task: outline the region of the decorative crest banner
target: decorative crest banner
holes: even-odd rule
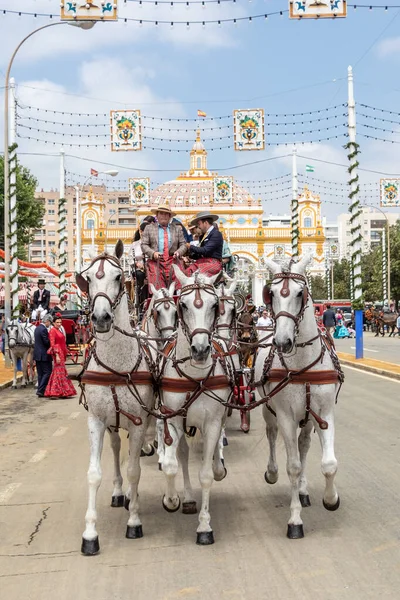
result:
[[[118,110],[110,111],[111,143],[111,151],[137,151],[142,150],[142,127],[140,110]]]
[[[129,185],[130,201],[132,205],[149,205],[150,201],[150,180],[147,176],[146,178],[129,178]]]
[[[264,117],[264,109],[243,109],[241,110],[234,110],[234,150],[240,151],[255,150],[262,150],[265,148]]]
[[[289,18],[295,19],[312,18],[330,18],[347,17],[347,2],[344,0],[305,0],[295,1],[289,0]]]
[[[400,206],[400,179],[380,179],[380,207],[396,207]]]
[[[218,177],[213,179],[214,185],[214,203],[232,203],[233,197],[233,176],[228,176],[226,177]]]
[[[275,245],[274,248],[274,258],[277,259],[283,259],[285,255],[285,246],[283,245]]]
[[[116,21],[118,18],[118,13],[117,0],[112,1],[96,0],[78,0],[66,1],[62,0],[61,5],[61,20],[74,20],[78,21],[87,20],[92,21],[103,20],[109,20]]]
[[[332,258],[338,258],[339,256],[339,245],[335,243],[332,243],[329,248],[329,256]]]

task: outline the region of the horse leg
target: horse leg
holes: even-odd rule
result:
[[[181,436],[177,450],[177,456],[182,468],[184,487],[182,507],[182,514],[193,514],[197,513],[196,499],[195,501],[189,474],[189,447],[185,435]]]
[[[89,413],[88,422],[90,445],[90,459],[88,473],[88,481],[89,491],[88,506],[85,517],[86,527],[82,539],[81,552],[86,555],[93,555],[98,553],[100,548],[96,525],[97,519],[96,500],[98,489],[101,483],[102,476],[101,465],[101,456],[103,447],[104,435],[106,427],[102,421],[93,415]]]
[[[270,450],[267,469],[264,475],[265,481],[270,484],[275,484],[278,480],[279,475],[278,470],[278,466],[276,458],[276,441],[278,433],[277,420],[275,416],[264,406],[263,409],[263,415],[266,425],[266,432]]]
[[[162,468],[162,464],[164,460],[165,449],[163,433],[164,429],[162,420],[158,419],[157,420],[156,427],[157,443],[157,447],[158,461],[159,469],[161,472]]]
[[[306,426],[302,428],[298,439],[298,445],[300,457],[301,465],[301,470],[299,484],[299,496],[302,507],[307,507],[311,505],[309,495],[308,493],[307,480],[305,475],[306,461],[311,442],[311,433],[314,426],[312,421],[309,421]]]
[[[223,454],[223,433],[224,429],[222,426],[221,430],[214,453],[213,462],[213,472],[215,481],[221,481],[225,478],[227,474],[227,470],[224,463]]]
[[[292,490],[290,510],[291,514],[288,524],[287,537],[290,539],[298,539],[304,537],[303,524],[301,517],[301,504],[299,496],[299,483],[302,466],[299,456],[297,434],[297,423],[288,415],[282,415],[280,419],[278,414],[279,422],[279,427],[284,439],[287,455],[287,472]]]
[[[337,460],[334,451],[334,433],[335,435],[334,425],[333,410],[329,415],[325,416],[321,415],[328,423],[328,429],[323,430],[318,427],[316,429],[319,436],[322,452],[321,470],[325,478],[325,489],[323,499],[323,505],[327,510],[334,511],[338,509],[340,504],[340,499],[335,486],[334,481],[337,470]]]
[[[11,359],[13,364],[14,370],[13,378],[12,389],[16,389],[17,387],[17,361],[18,361],[17,357],[13,354],[11,354]]]
[[[126,538],[132,539],[143,538],[143,533],[142,526],[139,514],[139,502],[138,487],[141,473],[140,460],[141,449],[144,439],[146,428],[146,422],[142,426],[136,426],[130,423],[129,434],[129,453],[127,475],[129,483],[130,496],[129,509],[129,517],[126,532]]]
[[[175,512],[179,510],[181,501],[176,489],[175,481],[179,465],[177,457],[177,452],[183,432],[182,422],[180,423],[174,418],[174,422],[168,421],[168,428],[172,441],[171,445],[164,444],[164,455],[162,463],[162,471],[164,472],[166,479],[166,493],[164,496],[162,501],[163,507],[167,512]]]
[[[22,362],[22,378],[21,387],[25,387],[27,386],[28,374],[27,369],[28,371],[28,353],[25,352],[21,358]]]
[[[121,440],[118,432],[113,429],[108,429],[110,437],[110,444],[113,452],[114,466],[114,475],[113,482],[114,486],[112,494],[111,507],[120,507],[124,506],[125,498],[122,489],[123,479],[121,473],[120,464],[120,460]]]
[[[210,525],[211,517],[209,511],[209,500],[211,488],[214,478],[213,467],[213,456],[216,450],[221,430],[221,423],[215,422],[210,424],[206,423],[203,433],[203,456],[202,465],[199,474],[199,478],[202,489],[202,502],[199,517],[199,525],[197,529],[197,538],[196,543],[200,545],[208,545],[214,543],[213,531]]]

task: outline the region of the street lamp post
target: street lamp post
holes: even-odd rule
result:
[[[18,44],[13,53],[10,60],[6,71],[4,93],[4,240],[5,262],[5,275],[4,279],[5,289],[5,318],[10,320],[11,312],[11,289],[10,268],[11,252],[10,248],[11,244],[10,233],[10,159],[9,148],[10,138],[9,103],[10,75],[14,60],[21,46],[31,37],[38,32],[53,26],[66,24],[85,29],[91,29],[96,22],[90,21],[78,22],[80,21],[68,22],[61,21],[48,24],[36,29],[29,34]]]

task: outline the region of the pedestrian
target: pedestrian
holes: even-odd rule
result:
[[[62,324],[62,320],[61,315],[56,314],[52,325],[54,325],[49,334],[50,346],[47,352],[54,358],[54,367],[45,392],[45,397],[64,398],[75,396],[76,392],[74,387],[68,376],[65,365],[67,354],[67,349],[65,337],[61,330]]]
[[[258,318],[257,323],[257,327],[271,327],[273,324],[272,320],[268,314],[268,310],[263,310],[262,315]]]
[[[330,335],[333,335],[334,330],[336,326],[336,319],[335,314],[330,304],[327,304],[327,307],[323,314],[322,320],[324,326]]]
[[[50,347],[49,334],[48,330],[51,326],[53,320],[51,315],[48,313],[42,317],[42,323],[37,326],[34,333],[34,348],[33,359],[35,360],[38,378],[37,397],[43,397],[52,371],[52,357],[47,353]]]
[[[398,330],[398,334],[400,337],[400,313],[399,316],[397,318],[396,325]]]

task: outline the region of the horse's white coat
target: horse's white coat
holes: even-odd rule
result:
[[[100,460],[103,446],[104,433],[109,427],[115,467],[113,496],[122,496],[122,479],[119,459],[121,443],[119,435],[114,429],[116,421],[116,412],[110,389],[102,386],[86,385],[86,396],[88,404],[88,422],[90,446],[90,460],[88,473],[89,497],[86,515],[86,527],[82,537],[89,542],[98,538],[96,526],[97,519],[96,496],[102,477]],[[120,333],[114,329],[113,324],[127,332],[132,333],[129,316],[127,297],[124,293],[119,303],[113,310],[108,299],[100,296],[95,300],[92,313],[95,317],[98,328],[96,335],[96,351],[99,358],[105,365],[118,372],[128,372],[132,370],[141,352],[138,340],[134,337],[129,337]],[[141,407],[125,385],[116,387],[120,408],[131,414],[142,417],[142,425],[136,426],[121,414],[120,427],[129,432],[129,453],[127,474],[130,488],[130,497],[128,527],[141,526],[139,512],[138,487],[140,476],[140,453],[147,425],[147,414]],[[95,278],[100,263],[96,262],[84,273],[89,285],[90,298],[94,298],[97,293],[105,293],[113,301],[117,298],[120,288],[121,270],[105,260],[104,265],[104,275],[101,279]],[[136,388],[141,399],[148,408],[154,408],[153,385],[141,385]],[[97,364],[92,356],[87,370],[105,372],[104,368]],[[145,358],[142,355],[138,371],[149,371]]]
[[[336,395],[339,384],[311,385],[311,408],[328,423],[328,430],[322,430],[311,416],[308,425],[298,433],[299,421],[304,418],[306,401],[305,385],[293,385],[289,384],[270,401],[270,405],[276,413],[276,419],[264,405],[263,411],[270,450],[266,476],[269,483],[275,483],[278,478],[278,466],[276,462],[275,445],[278,427],[284,439],[287,455],[287,471],[292,490],[289,525],[302,525],[300,495],[308,495],[305,467],[311,432],[315,425],[322,449],[322,472],[325,477],[325,490],[323,498],[326,505],[333,507],[338,503],[338,495],[334,482],[337,469],[337,462],[334,451],[334,411]],[[295,344],[305,342],[317,336],[318,331],[311,297],[308,297],[307,305],[296,336],[294,321],[284,316],[279,317],[275,323],[274,338],[278,347],[290,341],[295,345],[290,354],[283,357],[290,370],[299,370],[308,366],[317,358],[321,350],[320,339],[316,340],[310,345],[300,348]],[[301,282],[289,280],[290,295],[284,298],[280,294],[283,282],[272,283],[271,289],[273,293],[272,303],[275,314],[285,311],[297,316],[301,310],[303,285]],[[254,379],[260,381],[265,360],[271,348],[259,349],[256,361]],[[327,351],[322,359],[311,370],[336,370]],[[292,266],[291,271],[303,275],[309,260],[308,256]],[[274,274],[281,272],[281,267],[269,259],[267,265]],[[266,394],[275,388],[276,382],[264,385]],[[282,368],[279,358],[275,356],[272,368]],[[261,386],[257,389],[260,395],[265,396]]]
[[[22,359],[22,387],[26,387],[27,383],[33,383],[33,364],[34,366],[33,355],[35,325],[28,323],[20,323],[16,320],[8,321],[6,330],[8,338],[8,343],[14,370],[12,387],[16,389],[17,381],[17,360]],[[30,368],[28,375],[28,364]]]

